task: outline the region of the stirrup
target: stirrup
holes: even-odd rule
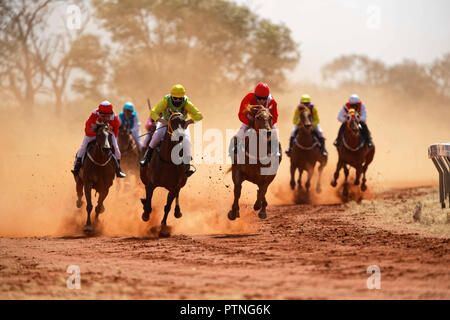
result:
[[[196,171],[195,167],[190,164],[189,163],[189,167],[187,171],[186,172],[187,177],[189,177],[196,172]],[[194,169],[191,169],[192,166]]]
[[[126,176],[125,172],[124,174],[120,169],[116,172],[116,177],[119,178],[125,178]]]

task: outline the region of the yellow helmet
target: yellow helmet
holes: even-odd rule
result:
[[[303,103],[311,103],[311,97],[307,94],[305,94],[301,96],[301,98],[300,102]]]
[[[174,85],[171,90],[171,96],[175,97],[182,98],[184,97],[186,92],[184,87],[180,84],[176,84],[178,85]]]

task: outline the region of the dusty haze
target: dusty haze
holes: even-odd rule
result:
[[[76,108],[67,109],[61,119],[56,119],[51,111],[44,107],[33,117],[24,117],[3,123],[0,130],[2,152],[0,156],[1,198],[2,202],[0,236],[13,236],[73,235],[79,234],[86,217],[85,209],[75,209],[75,183],[71,172],[74,156],[82,141],[85,120],[96,105],[81,104]],[[412,101],[391,103],[397,99],[391,92],[369,91],[359,93],[368,110],[368,122],[377,149],[374,161],[368,170],[368,191],[364,196],[368,198],[393,186],[436,185],[438,180],[436,169],[427,157],[427,148],[432,143],[448,141],[450,136],[449,117],[449,106],[441,105],[430,107],[416,104]],[[233,197],[231,175],[225,173],[229,165],[214,165],[198,164],[196,174],[191,177],[181,193],[181,208],[184,216],[177,221],[171,213],[168,222],[173,228],[173,233],[208,234],[256,232],[253,222],[257,218],[251,209],[256,196],[256,186],[245,182],[241,199],[242,218],[234,223],[227,220],[226,215],[231,206]],[[292,126],[291,118],[300,95],[306,91],[312,95],[313,102],[318,106],[323,130],[327,139],[327,146],[330,156],[323,177],[323,194],[311,196],[314,203],[336,203],[340,201],[335,192],[329,185],[337,160],[337,152],[332,145],[339,126],[336,117],[341,106],[352,92],[328,91],[292,85],[288,93],[272,92],[278,103],[280,116],[277,126],[280,132],[282,146],[285,151]],[[116,179],[105,202],[106,211],[101,217],[101,233],[110,236],[145,236],[151,225],[159,224],[161,211],[165,202],[166,190],[158,189],[153,200],[154,208],[150,225],[141,221],[142,206],[139,200],[145,194],[143,185],[133,177],[121,181],[123,191],[118,192]],[[228,143],[225,139],[225,129],[237,129],[240,125],[237,116],[240,99],[253,88],[244,88],[233,97],[218,97],[212,101],[204,101],[200,83],[197,88],[188,86],[188,95],[204,114],[203,129],[217,128],[223,131],[224,156]],[[269,188],[268,196],[270,216],[270,205],[293,203],[294,199],[289,187],[289,158],[284,156],[276,178]],[[148,109],[143,101],[134,101],[142,123],[148,115]],[[124,101],[112,101],[117,114]],[[149,91],[149,97],[155,102],[161,97]],[[130,185],[123,189],[127,180]]]

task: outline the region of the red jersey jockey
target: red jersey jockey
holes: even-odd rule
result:
[[[244,139],[245,133],[249,128],[249,120],[251,115],[244,113],[244,111],[248,105],[261,105],[269,109],[272,116],[272,138],[278,140],[278,133],[275,126],[278,118],[277,103],[270,93],[270,90],[267,84],[261,82],[257,84],[254,92],[248,93],[243,99],[241,103],[239,112],[238,116],[242,123],[243,123],[236,136],[238,137],[238,142],[240,142]]]
[[[116,164],[116,173],[117,177],[122,178],[126,176],[125,174],[121,172],[120,163],[121,154],[117,143],[117,139],[120,123],[117,115],[114,114],[112,105],[109,101],[105,101],[101,102],[97,109],[92,112],[85,124],[85,135],[81,146],[76,155],[76,159],[72,173],[77,176],[82,165],[82,159],[86,152],[88,143],[96,139],[96,134],[94,130],[97,122],[104,123],[108,123],[113,133],[112,138],[112,142],[114,149],[113,157]]]

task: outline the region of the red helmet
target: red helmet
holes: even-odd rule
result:
[[[261,83],[258,83],[255,89],[255,95],[261,97],[265,97],[269,96],[270,92],[269,87],[266,83],[259,82]]]
[[[113,112],[113,108],[112,104],[108,101],[104,100],[106,101],[101,102],[98,108],[99,113],[110,114],[114,113]]]

